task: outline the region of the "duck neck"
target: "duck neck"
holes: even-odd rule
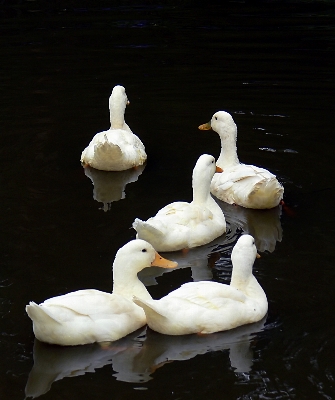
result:
[[[111,129],[124,129],[125,122],[124,118],[125,108],[126,106],[122,104],[118,104],[118,102],[115,102],[111,101],[110,104],[110,117]]]
[[[237,254],[236,249],[234,247],[232,254],[233,269],[232,270],[231,285],[240,290],[243,291],[248,284],[252,276],[253,278],[252,271],[254,260],[255,259],[251,257],[247,257],[243,254]]]
[[[244,264],[244,268],[239,269],[239,268],[234,266],[232,273],[231,281],[230,285],[235,288],[239,290],[245,294],[249,297],[253,298],[258,299],[265,297],[266,298],[265,294],[262,288],[253,274],[245,271],[252,271],[253,261],[250,261],[249,265],[247,265],[248,261],[244,258],[243,261],[241,258],[241,265]]]
[[[134,295],[145,300],[150,300],[152,299],[149,293],[144,285],[138,278],[137,273],[140,271],[134,271],[133,262],[122,262],[119,267],[114,261],[113,270],[113,293],[121,295],[131,301]]]
[[[222,210],[213,198],[210,193],[210,182],[207,183],[202,177],[194,175],[192,183],[193,189],[193,199],[192,203],[195,204],[205,206],[214,214],[222,215]]]
[[[210,180],[205,176],[198,170],[194,169],[193,172],[192,178],[193,198],[193,202],[197,204],[203,204],[207,202],[210,197]]]
[[[217,165],[223,169],[239,164],[239,160],[237,154],[236,142],[237,138],[237,127],[233,121],[232,124],[228,126],[225,126],[223,130],[219,133],[221,141],[221,152],[219,157],[217,161]]]
[[[209,194],[209,188],[208,191],[203,190],[205,189],[200,185],[197,185],[195,181],[193,184],[193,203],[198,204],[206,204],[211,198]]]

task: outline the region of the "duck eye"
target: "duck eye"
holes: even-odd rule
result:
[[[217,120],[218,119],[215,115],[215,120]]]
[[[142,249],[142,252],[147,252],[147,249],[143,248],[145,249]]]

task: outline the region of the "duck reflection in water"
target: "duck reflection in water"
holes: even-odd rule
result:
[[[84,167],[85,174],[92,182],[94,187],[93,192],[93,199],[103,204],[102,208],[105,212],[109,210],[112,202],[118,201],[123,199],[126,197],[125,192],[125,188],[128,183],[136,182],[145,168],[145,164],[137,167],[122,171],[101,171],[88,166]]]
[[[187,251],[167,252],[163,253],[164,257],[172,259],[179,263],[176,269],[191,268],[192,280],[196,282],[204,280],[209,280],[213,279],[212,269],[209,266],[211,256],[216,254],[214,253],[224,245],[225,251],[229,253],[229,248],[232,249],[241,233],[241,231],[254,237],[256,246],[259,252],[267,252],[272,253],[275,249],[277,242],[281,242],[283,233],[280,219],[282,209],[281,205],[270,209],[261,210],[249,209],[239,206],[229,204],[216,199],[225,216],[227,224],[227,232],[207,245],[200,246]],[[163,269],[156,267],[152,267],[143,269],[138,275],[141,281],[147,286],[156,285],[157,283],[156,279],[163,274],[174,270]]]
[[[238,373],[248,373],[253,365],[253,354],[251,343],[255,336],[264,329],[266,316],[263,320],[228,331],[216,333],[209,335],[192,335],[174,336],[162,335],[149,329],[139,330],[115,342],[108,344],[96,344],[72,347],[64,347],[45,344],[35,339],[33,352],[34,364],[28,378],[25,390],[26,397],[37,397],[49,391],[53,382],[58,381],[66,377],[73,377],[83,375],[89,372],[93,373],[97,369],[110,364],[115,372],[114,376],[117,380],[125,382],[142,383],[153,379],[151,375],[159,368],[174,361],[181,361],[191,359],[198,355],[216,351],[229,350],[229,356],[232,368]]]
[[[233,231],[240,229],[245,233],[254,237],[256,246],[259,252],[274,252],[277,243],[282,241],[282,228],[280,220],[281,214],[281,205],[270,209],[263,210],[249,209],[239,206],[229,204],[219,200],[217,201],[223,211],[227,221]]]
[[[162,272],[160,268],[153,267],[144,269],[138,273],[139,279],[147,286],[157,285],[156,279],[163,274],[171,272],[178,269],[190,268],[191,272],[192,280],[196,282],[198,281],[209,280],[213,279],[212,269],[209,265],[211,256],[213,255],[217,248],[222,247],[224,244],[225,249],[230,248],[232,249],[240,234],[240,231],[228,229],[226,233],[205,245],[190,249],[186,251],[166,252],[163,253],[165,258],[169,256],[178,263],[178,267],[174,269],[166,269]]]

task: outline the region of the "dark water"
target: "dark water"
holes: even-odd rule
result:
[[[0,31],[1,54],[0,73],[1,197],[2,209],[0,291],[1,308],[0,343],[1,353],[0,394],[2,399],[23,399],[26,395],[54,399],[306,399],[335,399],[334,280],[334,94],[335,6],[333,1],[233,2],[222,5],[218,2],[134,2],[26,1],[0,2]],[[118,248],[135,236],[131,224],[135,217],[147,218],[172,200],[191,200],[191,172],[198,156],[203,153],[219,155],[219,140],[216,134],[196,130],[219,109],[232,113],[238,126],[238,152],[241,161],[265,167],[276,174],[285,187],[285,207],[267,212],[248,212],[223,205],[230,228],[226,236],[209,248],[191,251],[187,259],[177,254],[182,268],[158,277],[142,276],[154,298],[159,298],[184,282],[194,279],[213,279],[229,283],[231,247],[243,231],[255,235],[262,258],[255,263],[255,274],[268,296],[269,313],[266,319],[255,325],[203,338],[193,336],[170,338],[151,332],[138,332],[105,348],[95,345],[69,349],[48,346],[35,342],[31,322],[23,309],[30,300],[40,302],[49,297],[82,288],[112,289],[111,264]],[[124,85],[131,103],[126,112],[126,121],[145,143],[148,156],[148,164],[136,177],[108,174],[86,176],[79,162],[81,152],[95,133],[109,127],[108,98],[115,83]],[[121,200],[123,179],[134,180],[125,187],[125,198]]]

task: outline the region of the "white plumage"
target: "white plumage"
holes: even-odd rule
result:
[[[138,329],[147,322],[143,310],[132,302],[133,294],[143,297],[148,300],[152,298],[147,290],[137,277],[137,273],[144,268],[153,265],[169,268],[173,268],[178,264],[165,259],[158,255],[150,244],[142,240],[135,240],[128,243],[118,250],[113,265],[113,294],[92,289],[80,290],[48,299],[39,305],[33,302],[26,306],[26,310],[33,323],[33,328],[36,338],[44,342],[61,345],[79,345],[91,343],[117,340]]]
[[[230,285],[210,281],[188,282],[159,300],[148,300],[142,299],[138,296],[134,296],[134,302],[143,308],[146,314],[148,327],[158,332],[171,335],[181,335],[195,333],[207,334],[230,329],[243,325],[259,321],[265,316],[268,308],[267,298],[263,290],[252,273],[252,269],[257,253],[253,237],[249,235],[242,235],[234,247],[231,255],[233,266],[232,276]]]
[[[145,221],[136,218],[133,223],[133,227],[137,232],[137,237],[147,241],[153,245],[157,251],[173,251],[200,246],[208,243],[225,233],[226,229],[226,224],[224,215],[221,209],[211,196],[210,191],[210,182],[216,170],[215,159],[209,155],[205,154],[200,156],[194,168],[192,184],[193,188],[193,200],[191,203],[183,202],[175,202],[170,204],[159,210],[155,216]]]
[[[223,173],[214,175],[211,185],[211,191],[216,197],[225,202],[242,206],[247,208],[260,209],[267,209],[272,208],[278,205],[283,197],[284,188],[278,181],[275,175],[271,173],[267,170],[256,166],[243,164],[239,162],[236,146],[237,132],[237,128],[231,115],[224,111],[220,111],[214,114],[210,122],[199,126],[199,129],[204,130],[212,129],[219,134],[221,141],[221,152],[216,164],[223,169]]]
[[[119,171],[126,170],[144,164],[147,158],[144,145],[140,139],[130,130],[129,126],[125,123],[124,116],[126,106],[129,102],[125,90],[123,86],[118,85],[113,88],[112,94],[109,99],[110,119],[111,126],[108,130],[97,133],[82,153],[81,157],[81,161],[84,165],[88,165],[99,170],[112,171]]]

